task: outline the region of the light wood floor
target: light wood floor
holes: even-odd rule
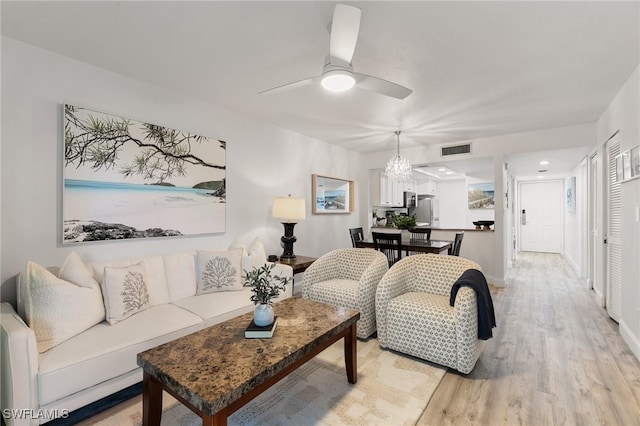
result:
[[[494,337],[488,341],[474,370],[466,376],[449,369],[419,421],[419,425],[640,425],[640,364],[618,333],[618,326],[594,300],[593,293],[580,283],[569,264],[559,255],[535,253],[520,254],[505,288],[491,288],[498,327],[493,329]]]

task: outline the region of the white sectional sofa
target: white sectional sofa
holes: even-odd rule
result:
[[[26,325],[25,304],[25,278],[18,278],[17,311],[8,303],[1,303],[1,409],[7,425],[41,424],[50,420],[51,413],[64,414],[125,388],[142,380],[142,373],[136,362],[137,353],[252,310],[254,306],[250,299],[251,291],[247,288],[237,291],[227,291],[196,295],[197,279],[197,261],[195,251],[105,262],[93,262],[90,266],[96,281],[102,285],[104,267],[124,267],[142,262],[146,266],[151,307],[112,325],[105,320],[40,354],[34,331]],[[292,277],[293,273],[289,266],[277,264],[272,273],[285,277]],[[8,410],[30,410],[17,417],[7,415]],[[292,297],[292,285],[287,285],[286,293],[279,298]]]

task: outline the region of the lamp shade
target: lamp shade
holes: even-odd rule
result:
[[[288,222],[293,222],[305,219],[305,202],[304,198],[294,198],[290,195],[287,197],[275,197],[272,208],[272,217]]]

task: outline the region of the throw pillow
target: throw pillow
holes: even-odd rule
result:
[[[197,251],[197,265],[198,281],[196,294],[203,294],[224,291],[234,291],[243,290],[241,278],[241,270],[242,250],[241,248],[224,251]]]
[[[38,352],[42,353],[64,342],[103,321],[105,315],[101,291],[96,281],[82,280],[82,284],[71,282],[56,276],[45,268],[33,262],[27,262],[25,273],[26,282],[25,303],[26,322],[35,334]],[[76,278],[83,276],[91,276],[82,272],[80,267],[85,265],[77,262],[80,258],[67,260],[60,274]]]
[[[104,267],[103,291],[106,313],[106,319],[112,325],[148,308],[151,307],[150,298],[147,283],[147,275],[145,266],[142,262],[137,264],[119,268],[117,267]]]
[[[233,241],[229,247],[229,249],[233,249],[238,248],[243,250],[242,261],[241,263],[242,273],[251,271],[255,268],[260,268],[266,263],[267,257],[266,251],[263,243],[260,238],[256,237],[248,249],[236,238]]]

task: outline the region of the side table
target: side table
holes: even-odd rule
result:
[[[304,256],[297,255],[296,258],[290,259],[279,259],[277,263],[288,265],[293,268],[293,273],[295,274],[303,272],[314,262],[318,259],[314,257]]]

